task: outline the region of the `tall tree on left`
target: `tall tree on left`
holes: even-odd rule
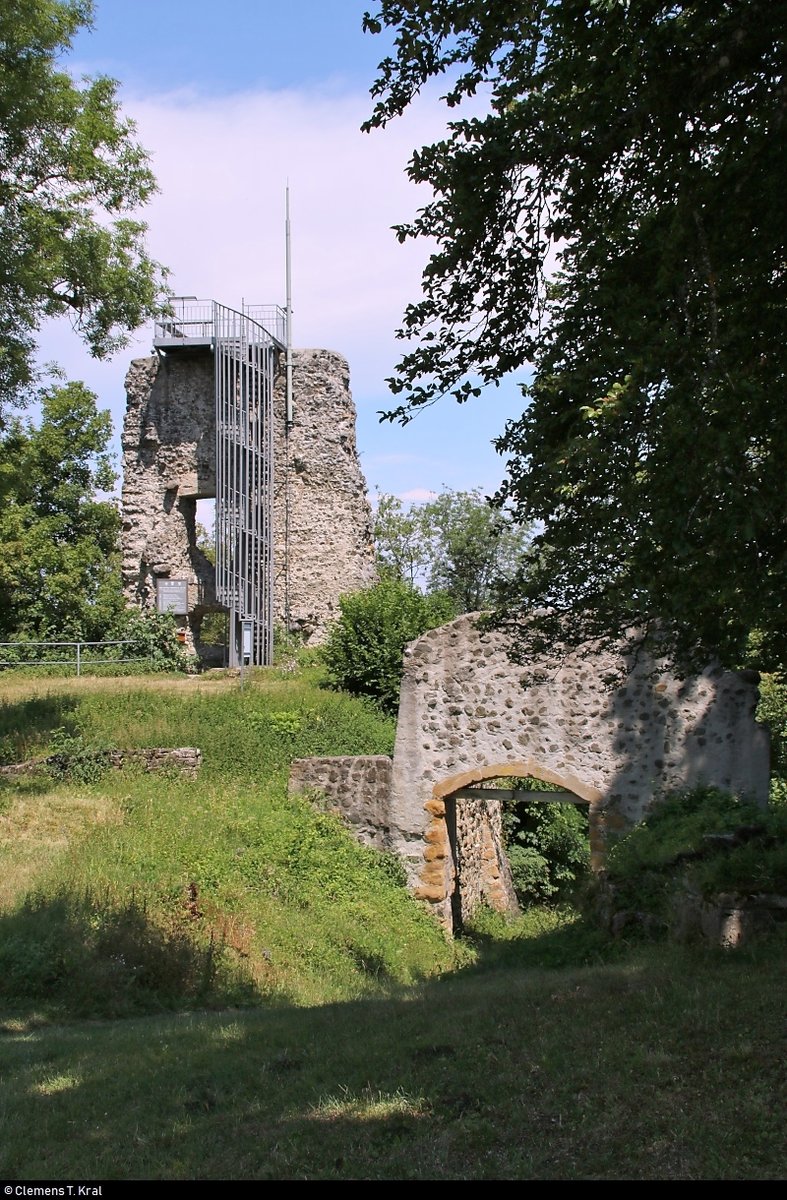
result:
[[[0,439],[0,640],[60,640],[64,638],[100,640],[116,631],[124,609],[119,567],[119,512],[113,500],[97,498],[97,492],[110,489],[116,479],[106,450],[112,430],[109,413],[97,411],[95,396],[79,382],[46,387],[37,396],[42,411],[38,424],[11,416]]]
[[[25,403],[35,376],[34,361],[37,333],[44,319],[67,313],[93,356],[103,358],[122,348],[130,332],[152,317],[164,300],[166,271],[148,256],[143,242],[147,227],[133,216],[157,188],[145,150],[136,142],[134,124],[120,115],[115,81],[103,76],[77,81],[63,69],[61,60],[79,29],[90,26],[93,16],[93,0],[4,0],[0,8],[0,427],[11,406]]]

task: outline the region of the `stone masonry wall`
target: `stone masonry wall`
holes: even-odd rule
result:
[[[324,349],[293,351],[293,425],[286,430],[283,355],[279,365],[274,397],[274,621],[316,644],[323,640],[328,623],[337,616],[339,595],[369,586],[375,577],[371,511],[355,445],[355,410],[349,388],[349,368],[343,356]],[[215,496],[215,426],[213,356],[207,347],[161,357],[155,355],[132,362],[126,378],[127,406],[123,432],[123,580],[128,601],[144,607],[155,607],[157,577],[188,579],[191,633],[206,612],[217,609],[213,566],[196,547],[196,501]]]
[[[509,864],[503,846],[501,802],[482,798],[476,799],[464,798],[453,805],[452,814],[455,825],[454,836],[449,832],[449,841],[453,854],[455,874],[461,886],[452,893],[453,923],[460,926],[467,922],[477,907],[483,903],[500,912],[517,913],[519,908]],[[442,838],[430,844],[439,852],[442,845]]]
[[[600,866],[608,836],[638,821],[659,791],[708,784],[767,803],[769,776],[768,732],[753,719],[758,697],[756,675],[712,668],[682,681],[643,656],[635,660],[586,648],[542,664],[535,683],[510,661],[503,633],[480,633],[471,614],[416,639],[406,650],[394,759],[389,845],[408,862],[413,889],[449,923],[456,868],[448,826],[455,791],[497,776],[533,777],[557,784],[589,804],[593,861]],[[612,688],[603,681],[616,673],[621,682]]]
[[[197,778],[202,765],[202,753],[200,749],[192,747],[151,748],[124,750],[94,751],[88,756],[99,765],[105,765],[119,770],[127,766],[141,766],[147,773],[166,772],[176,772],[188,778]],[[74,756],[67,753],[59,753],[25,761],[0,768],[0,777],[9,776],[30,775],[48,767],[67,768]],[[78,757],[84,762],[84,754]]]
[[[213,358],[209,353],[198,350],[178,358],[153,356],[131,362],[126,378],[127,405],[122,436],[123,458],[122,520],[123,583],[128,600],[143,607],[155,607],[157,577],[186,578],[189,582],[189,608],[202,612],[215,607],[214,568],[196,548],[196,500],[215,496],[215,427]]]
[[[392,760],[386,756],[337,756],[294,760],[291,766],[289,780],[289,793],[296,794],[315,789],[325,796],[331,811],[336,811],[350,827],[360,842],[380,850],[387,849],[388,829],[387,825],[392,781]]]
[[[506,911],[515,903],[500,833],[500,806],[493,800],[457,798],[458,791],[499,777],[531,777],[556,784],[589,806],[592,865],[602,866],[608,838],[637,822],[661,791],[707,784],[767,804],[769,776],[768,730],[754,720],[758,695],[756,674],[729,672],[710,666],[698,675],[681,680],[655,662],[585,649],[538,665],[537,683],[511,661],[504,634],[480,632],[472,614],[426,634],[406,647],[390,792],[383,795],[384,775],[366,792],[360,783],[367,760],[302,760],[294,766],[291,787],[299,791],[299,780],[323,789],[337,807],[353,808],[353,825],[380,829],[378,844],[402,857],[413,893],[428,903],[449,931],[482,900]],[[614,686],[604,682],[613,675],[620,681]]]
[[[275,621],[302,635],[306,642],[317,644],[323,640],[326,626],[339,616],[338,599],[344,593],[369,587],[375,580],[373,525],[365,480],[360,467],[356,444],[356,413],[349,386],[349,369],[346,359],[332,351],[306,348],[293,354],[293,425],[286,431],[284,377],[279,374],[274,399],[275,424],[274,457],[276,476],[274,519],[276,554]],[[283,549],[289,496],[289,579]]]

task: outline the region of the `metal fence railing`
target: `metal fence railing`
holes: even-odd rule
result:
[[[216,301],[187,297],[172,297],[170,301],[170,312],[157,318],[154,323],[154,346],[164,349],[201,345],[212,345],[216,334]],[[287,312],[278,305],[248,305],[244,303],[238,316],[243,316],[259,327],[277,343],[280,349],[285,348],[287,335]]]
[[[151,655],[136,656],[126,655],[119,648],[137,645],[129,640],[109,641],[81,641],[23,642],[0,642],[0,653],[5,654],[0,660],[0,669],[34,666],[67,666],[74,667],[78,676],[88,667],[114,666],[149,661]],[[66,657],[50,657],[51,653],[69,655]],[[99,647],[102,653],[95,653]]]

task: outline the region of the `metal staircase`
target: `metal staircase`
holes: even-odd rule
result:
[[[216,507],[215,512],[216,596],[229,612],[229,666],[267,665],[272,661],[274,566],[273,505],[274,473],[273,430],[273,394],[278,355],[286,348],[286,313],[279,307],[256,307],[237,311],[212,301],[180,298],[172,302],[173,315],[157,321],[153,344],[164,353],[208,345],[214,352],[216,443]]]

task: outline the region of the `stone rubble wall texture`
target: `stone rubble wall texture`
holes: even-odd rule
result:
[[[710,900],[693,891],[686,891],[681,898],[674,926],[674,935],[679,940],[686,941],[700,934],[708,941],[725,949],[733,949],[749,943],[763,934],[772,934],[787,918],[787,897],[773,894],[740,896],[732,893],[720,894]]]
[[[196,778],[202,766],[202,753],[200,749],[192,747],[150,748],[120,751],[97,751],[92,756],[97,763],[105,763],[115,770],[130,765],[142,766],[146,772],[176,772],[188,778]],[[72,756],[55,754],[0,768],[0,776],[12,776],[33,774],[49,765],[66,766]]]
[[[453,866],[456,878],[462,883],[453,893],[453,918],[460,926],[467,922],[480,904],[486,904],[497,911],[516,914],[519,908],[510,868],[503,845],[502,810],[500,802],[482,798],[476,799],[463,798],[455,803],[449,816],[455,823],[454,837],[448,832],[448,842],[453,855]],[[439,859],[445,843],[443,835],[436,839],[433,828],[429,849]],[[425,864],[429,861],[428,854],[424,853]]]
[[[361,843],[379,850],[387,850],[388,832],[387,824],[392,778],[392,759],[387,756],[334,756],[294,760],[291,766],[289,780],[289,794],[298,794],[316,790],[326,797],[329,809],[341,817]]]
[[[213,360],[211,354],[195,352],[181,358],[152,356],[131,362],[126,378],[127,403],[122,437],[123,459],[122,517],[122,566],[124,589],[128,600],[143,607],[155,607],[157,577],[187,578],[190,610],[208,611],[215,606],[214,568],[195,546],[196,499],[215,495],[215,424]]]
[[[286,430],[284,361],[280,355],[274,394],[274,622],[302,635],[305,641],[318,645],[338,611],[339,595],[372,585],[375,578],[372,514],[357,452],[355,433],[356,414],[349,387],[349,367],[342,355],[320,348],[293,351],[293,425]],[[196,546],[196,500],[215,497],[215,426],[213,354],[200,348],[162,357],[155,355],[132,362],[126,378],[127,406],[122,439],[123,451],[122,539],[124,588],[129,601],[144,607],[156,606],[156,578],[187,579],[192,630],[204,614],[217,608],[213,567]]]
[[[481,897],[505,910],[510,904],[497,817],[481,817],[482,804],[453,798],[460,789],[495,778],[532,777],[558,785],[589,805],[592,862],[600,867],[609,838],[637,822],[660,791],[708,784],[767,804],[769,773],[769,733],[754,720],[758,695],[756,674],[710,668],[683,681],[650,660],[585,649],[541,664],[528,675],[509,658],[503,633],[481,633],[473,613],[425,634],[406,648],[390,794],[373,799],[386,830],[383,845],[403,858],[413,893],[430,904],[446,928],[452,929],[458,912],[464,919]],[[620,680],[613,686],[604,682],[613,674]],[[319,787],[316,770],[310,783]]]
[[[289,493],[289,628],[314,645],[323,641],[327,626],[339,616],[339,596],[371,586],[376,577],[372,513],[356,447],[356,411],[351,396],[348,362],[339,354],[323,349],[306,349],[293,352],[293,425],[285,432],[285,379],[280,373],[274,395],[275,436],[274,455],[276,478],[274,508],[274,534],[276,550],[275,615],[277,623],[285,625],[285,526]]]

